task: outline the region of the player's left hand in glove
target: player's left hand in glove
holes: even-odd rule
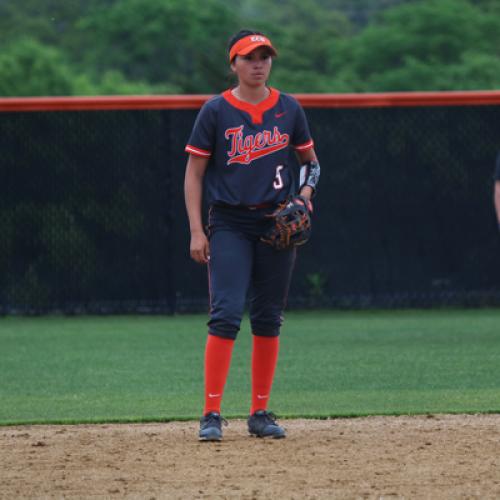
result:
[[[282,250],[296,246],[302,245],[307,242],[311,234],[311,223],[312,205],[310,201],[302,196],[298,195],[294,195],[287,198],[269,217],[273,218],[273,225],[261,239],[264,242],[270,245],[277,250]]]

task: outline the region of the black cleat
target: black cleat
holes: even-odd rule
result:
[[[247,421],[248,425],[248,430],[250,434],[259,437],[269,437],[277,439],[286,437],[285,429],[277,424],[275,420],[276,416],[272,413],[264,410],[259,410],[249,417]]]
[[[200,419],[199,441],[222,441],[222,429],[221,427],[223,422],[227,427],[227,421],[218,413],[214,412],[210,412],[204,416]]]

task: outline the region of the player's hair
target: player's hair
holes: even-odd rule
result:
[[[243,29],[237,33],[232,36],[229,40],[227,50],[229,55],[231,49],[235,43],[236,43],[241,39],[247,36],[252,35],[261,35],[266,36],[261,32],[253,30]]]

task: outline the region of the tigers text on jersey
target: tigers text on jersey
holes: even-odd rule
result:
[[[209,204],[222,204],[251,206],[270,203],[279,203],[288,195],[293,181],[290,162],[290,147],[300,152],[310,149],[314,146],[303,109],[294,98],[270,87],[270,95],[256,106],[238,99],[228,90],[206,102],[199,113],[185,151],[193,155],[210,158],[205,177]]]

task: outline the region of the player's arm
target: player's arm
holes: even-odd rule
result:
[[[198,263],[207,264],[209,257],[209,245],[208,240],[203,229],[202,214],[203,180],[209,159],[190,154],[186,168],[184,187],[185,200],[189,221],[191,235],[190,250],[191,257]]]
[[[311,148],[304,151],[297,151],[298,160],[301,166],[306,165],[311,161],[317,162],[317,157],[314,148]],[[309,200],[310,200],[314,192],[314,190],[311,186],[307,185],[303,185],[300,189],[299,194]]]
[[[500,231],[500,180],[496,180],[498,181],[495,181],[494,190],[494,202],[496,213],[499,231]]]

